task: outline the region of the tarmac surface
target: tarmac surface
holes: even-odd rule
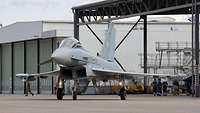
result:
[[[64,96],[64,100],[60,101],[56,100],[56,96],[52,95],[42,95],[30,96],[26,97],[22,95],[0,95],[0,113],[200,113],[200,98],[195,98],[183,96],[175,97],[176,96],[159,97],[155,97],[151,95],[128,95],[127,100],[123,101],[121,101],[117,95],[84,95],[78,96],[78,100],[77,101],[73,101],[71,96]]]

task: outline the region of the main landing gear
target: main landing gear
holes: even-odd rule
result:
[[[77,100],[77,93],[76,88],[73,88],[72,91],[72,98],[73,100]]]
[[[121,87],[119,91],[119,95],[121,100],[126,100],[127,95],[126,94],[126,88],[124,80],[123,80],[119,82],[119,84]]]
[[[62,100],[64,95],[64,89],[62,88],[58,88],[57,91],[57,98],[58,100]]]
[[[57,93],[56,92],[57,98],[58,100],[62,100],[64,95],[64,80],[59,80],[58,84]]]
[[[123,88],[120,88],[119,95],[121,100],[126,100],[126,91],[125,87],[121,87]]]

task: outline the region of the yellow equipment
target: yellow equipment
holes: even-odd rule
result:
[[[130,84],[132,85],[128,85],[127,89],[127,93],[140,93],[144,92],[144,86],[140,84]],[[114,94],[118,93],[118,92],[122,86],[118,85],[113,85],[112,88],[112,94]]]

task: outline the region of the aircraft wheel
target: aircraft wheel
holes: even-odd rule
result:
[[[62,100],[64,95],[63,94],[63,89],[62,88],[58,88],[57,91],[57,98],[58,100]]]
[[[73,100],[77,100],[77,92],[75,90],[72,95],[73,99]]]
[[[122,100],[126,100],[126,96],[125,95],[121,95],[120,98]]]
[[[122,87],[120,90],[120,99],[122,100],[126,100],[126,91],[125,87]]]

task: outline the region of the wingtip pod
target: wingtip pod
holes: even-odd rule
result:
[[[30,75],[28,74],[23,73],[19,74],[16,74],[16,77],[26,77]]]
[[[23,82],[26,82],[28,80],[28,76],[30,75],[22,73],[20,74],[16,74],[16,77],[20,78]]]
[[[35,77],[30,74],[16,74],[16,77],[20,78],[23,82],[31,81],[35,81],[37,79]]]

